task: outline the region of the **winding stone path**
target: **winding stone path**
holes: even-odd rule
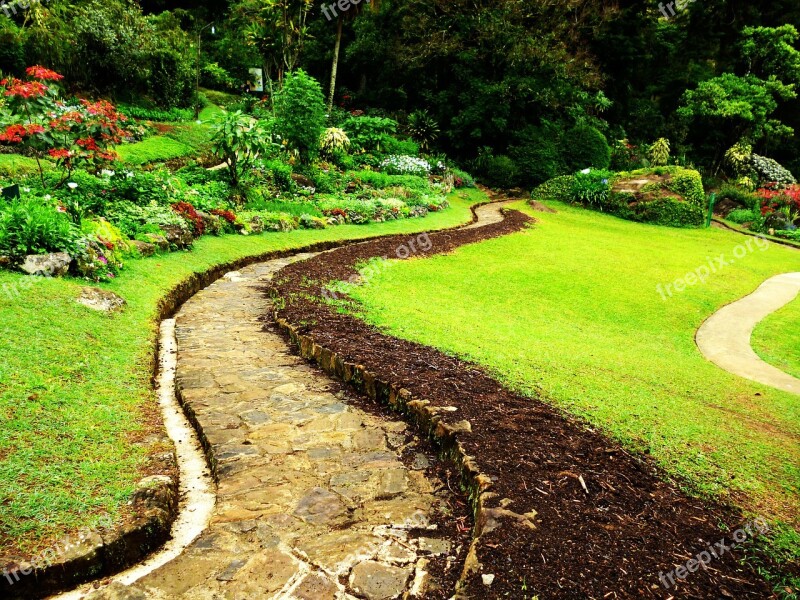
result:
[[[427,560],[433,555],[450,555],[450,542],[437,538],[436,526],[428,524],[444,496],[441,483],[425,476],[426,457],[419,453],[412,468],[404,466],[399,454],[416,443],[403,422],[382,419],[353,406],[337,384],[292,354],[281,336],[264,330],[260,318],[271,310],[260,289],[275,272],[291,262],[312,256],[307,254],[255,265],[229,274],[192,298],[177,315],[178,364],[177,386],[188,412],[196,421],[209,449],[218,484],[217,505],[209,527],[181,556],[130,586],[114,583],[87,596],[93,599],[224,599],[292,598],[314,600],[365,598],[369,600],[424,597]]]
[[[697,331],[696,342],[701,352],[707,359],[727,371],[745,378],[795,394],[800,394],[800,380],[763,361],[753,350],[750,344],[751,335],[756,325],[767,316],[794,300],[800,292],[800,273],[787,273],[772,277],[763,283],[751,294],[722,308],[705,321]]]

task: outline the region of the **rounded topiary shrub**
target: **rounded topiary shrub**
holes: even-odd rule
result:
[[[519,182],[519,172],[516,164],[511,158],[505,155],[498,155],[487,158],[482,165],[482,174],[481,178],[488,186],[500,188],[508,188],[515,187]]]
[[[561,154],[568,170],[574,172],[587,168],[606,169],[610,166],[611,156],[611,150],[606,138],[599,130],[590,126],[578,126],[565,133],[562,139],[562,148]]]

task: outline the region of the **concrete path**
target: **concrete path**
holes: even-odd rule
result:
[[[768,279],[753,293],[721,309],[704,322],[696,333],[696,342],[702,354],[709,360],[727,371],[745,378],[795,394],[800,394],[800,380],[764,362],[751,348],[750,339],[755,326],[768,315],[776,311],[795,299],[800,291],[800,273],[786,273]]]
[[[387,420],[357,409],[335,383],[291,353],[282,336],[264,330],[260,318],[269,313],[270,304],[260,289],[271,275],[290,262],[311,256],[302,255],[258,264],[227,275],[191,299],[178,314],[176,332],[178,343],[177,387],[210,448],[218,481],[217,504],[209,528],[179,557],[130,586],[114,583],[86,596],[93,599],[304,599],[323,600],[361,598],[372,600],[424,597],[426,561],[432,556],[450,554],[450,546],[428,523],[445,495],[441,482],[427,478],[424,470],[428,463],[424,454],[414,454],[415,441],[402,421]],[[402,451],[411,450],[415,462],[409,469],[399,458]]]

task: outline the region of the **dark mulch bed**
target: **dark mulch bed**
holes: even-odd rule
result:
[[[396,257],[396,249],[413,241],[419,250],[419,237],[396,236],[350,245],[289,266],[279,273],[267,292],[281,299],[279,315],[312,335],[317,343],[342,355],[346,361],[365,365],[381,379],[403,385],[416,397],[429,399],[433,406],[456,406],[458,419],[468,419],[473,432],[459,436],[468,454],[475,456],[482,472],[491,476],[497,497],[511,499],[509,509],[519,513],[537,510],[536,529],[502,528],[484,536],[479,555],[483,573],[496,575],[490,587],[484,586],[478,574],[469,581],[468,592],[475,598],[625,598],[773,598],[769,587],[750,566],[737,564],[742,551],[727,552],[667,590],[658,579],[725,537],[717,525],[722,522],[734,529],[745,520],[731,510],[686,496],[647,459],[633,455],[607,438],[540,401],[511,393],[477,367],[427,347],[386,336],[351,316],[340,313],[320,301],[324,284],[357,275],[354,265],[376,256]],[[458,230],[430,234],[430,249],[416,252],[423,255],[445,252],[464,244],[519,231],[533,220],[519,212],[511,212],[503,222],[472,230]]]

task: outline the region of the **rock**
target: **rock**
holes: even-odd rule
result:
[[[441,539],[431,538],[420,538],[418,541],[420,553],[437,556],[450,553],[451,546],[450,542]]]
[[[369,600],[388,600],[396,598],[404,592],[411,573],[411,569],[391,566],[372,561],[364,561],[357,565],[350,574],[350,587],[358,594]]]
[[[11,265],[11,261],[10,257],[4,255],[0,255],[0,268],[6,268]]]
[[[491,586],[495,578],[495,574],[483,574],[482,577],[482,581],[484,585],[488,587]]]
[[[206,233],[218,235],[222,232],[223,226],[220,217],[216,215],[214,215],[200,211],[198,211],[198,215],[202,218],[205,230]]]
[[[136,250],[141,256],[146,257],[152,256],[156,252],[157,248],[156,244],[152,243],[149,243],[137,240],[132,240],[131,243]],[[166,242],[166,239],[163,240]]]
[[[112,292],[93,287],[84,287],[80,296],[77,300],[78,303],[94,310],[108,312],[114,312],[122,309],[126,303],[123,298]]]
[[[299,585],[293,592],[292,596],[298,600],[335,600],[338,596],[338,588],[333,581],[317,573],[311,573],[304,578]]]
[[[170,243],[165,236],[157,234],[144,234],[151,244],[155,245],[159,250],[168,251],[169,249]]]
[[[264,229],[264,223],[261,217],[256,215],[251,218],[249,225],[250,231],[255,234],[263,233]]]
[[[786,217],[786,215],[780,212],[774,212],[766,217],[764,224],[767,229],[782,230],[791,229],[792,222]]]
[[[314,189],[316,184],[307,177],[297,173],[292,173],[291,177],[296,184],[302,187],[306,188],[310,188]]]
[[[30,275],[44,276],[49,277],[60,277],[67,274],[72,258],[65,252],[38,255],[30,255],[26,257],[20,268],[24,272]]]
[[[162,226],[162,230],[166,239],[170,245],[173,245],[180,249],[186,248],[192,245],[194,239],[192,234],[188,229],[184,229],[178,226],[171,225],[169,226]]]
[[[300,501],[295,509],[294,514],[307,522],[317,524],[323,524],[331,522],[346,513],[346,509],[339,496],[322,488],[312,488]]]

